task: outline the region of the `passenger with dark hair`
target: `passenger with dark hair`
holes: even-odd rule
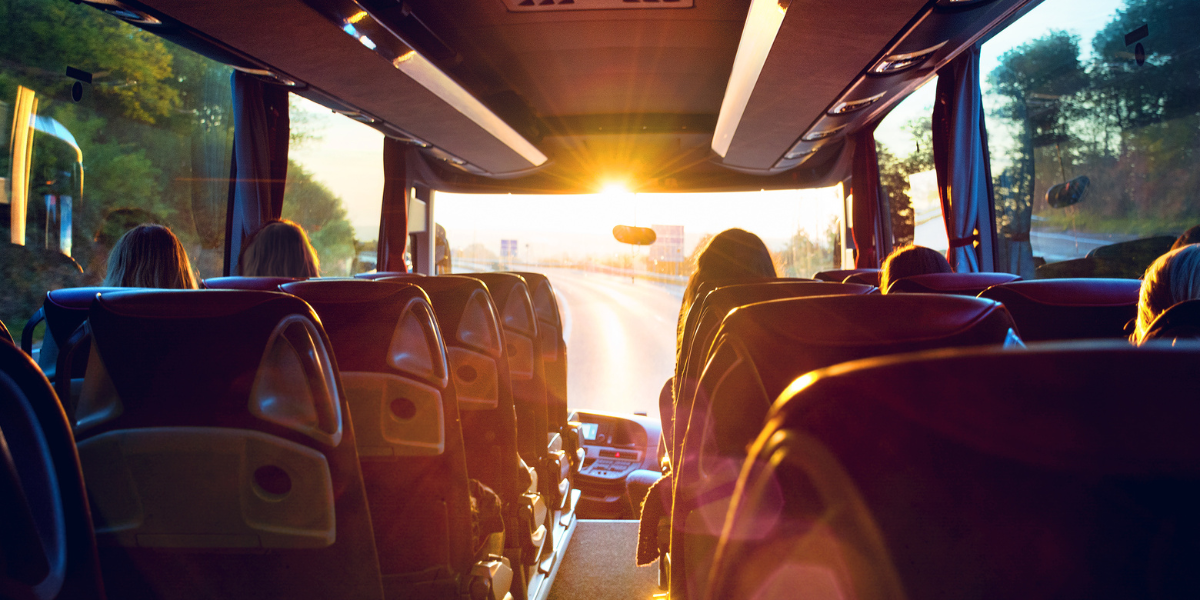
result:
[[[1145,272],[1140,292],[1135,328],[1130,341],[1139,345],[1145,343],[1152,324],[1157,317],[1174,305],[1189,300],[1200,299],[1200,244],[1190,244],[1172,250],[1155,260]]]
[[[1174,250],[1192,244],[1200,243],[1200,225],[1197,225],[1190,228],[1180,235],[1173,244],[1170,250]]]
[[[688,312],[696,301],[701,287],[713,282],[745,282],[778,277],[770,252],[763,241],[757,235],[741,229],[732,228],[713,236],[698,253],[695,268],[684,291],[677,327],[676,365],[682,359],[684,328]],[[646,565],[659,557],[658,528],[660,519],[670,514],[671,490],[671,478],[666,476],[654,481],[649,477],[638,477],[636,471],[627,482],[627,490],[634,510],[641,508],[638,549],[638,565]],[[687,382],[675,382],[673,377],[667,381],[660,392],[659,404],[664,438],[669,447],[675,434],[675,390],[688,390]]]
[[[270,221],[257,231],[243,249],[238,265],[239,276],[310,278],[319,276],[319,259],[304,229],[298,224],[289,220],[283,219]]]
[[[171,230],[163,225],[144,224],[127,231],[116,243],[108,256],[107,273],[102,285],[112,287],[138,287],[172,289],[197,289],[197,283],[185,249]]]
[[[896,280],[916,275],[935,273],[951,273],[952,269],[944,255],[928,247],[913,245],[908,245],[895,250],[885,259],[880,275],[880,292],[884,294],[888,293],[889,288]]]

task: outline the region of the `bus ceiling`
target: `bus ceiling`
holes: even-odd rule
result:
[[[593,193],[606,175],[622,173],[636,191],[651,192],[786,189],[832,185],[849,177],[855,134],[879,121],[889,110],[962,52],[1038,4],[1040,0],[866,0],[859,2],[800,3],[787,0],[637,4],[607,0],[577,0],[570,5],[472,0],[275,0],[270,2],[162,0],[96,0],[86,3],[231,66],[288,86],[291,91],[412,145],[437,178],[440,190],[472,192]]]

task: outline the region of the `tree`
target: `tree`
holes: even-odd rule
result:
[[[286,218],[295,221],[305,228],[321,261],[322,274],[349,276],[356,255],[353,230],[347,218],[347,212],[341,199],[334,195],[327,187],[313,179],[312,175],[296,162],[289,161],[282,214]]]

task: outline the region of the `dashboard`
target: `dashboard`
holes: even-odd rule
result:
[[[633,518],[624,482],[635,471],[641,469],[659,471],[661,426],[657,420],[641,415],[615,414],[595,411],[575,410],[570,416],[570,420],[578,429],[585,455],[576,483],[582,494],[580,509],[582,518]]]

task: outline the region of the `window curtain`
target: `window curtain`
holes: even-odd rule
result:
[[[236,274],[240,255],[247,240],[267,221],[281,217],[287,170],[290,125],[288,108],[289,92],[285,86],[268,83],[254,76],[235,71],[232,80],[233,93],[234,137],[228,215],[226,225],[225,252],[225,275]]]
[[[405,246],[408,238],[407,223],[408,191],[410,187],[407,164],[410,148],[409,144],[390,138],[385,137],[383,155],[384,181],[380,226],[377,249],[377,271],[407,272],[404,260]]]
[[[980,86],[979,45],[974,45],[939,71],[933,118],[933,151],[940,198],[949,242],[948,259],[955,272],[995,271],[995,252],[993,240],[994,204]]]
[[[881,226],[883,218],[891,218],[886,214],[881,214],[880,181],[877,152],[874,137],[874,126],[870,125],[856,134],[851,183],[853,196],[852,215],[852,235],[856,250],[855,259],[855,268],[877,268],[880,264],[880,252],[891,245],[891,240],[887,239]]]

